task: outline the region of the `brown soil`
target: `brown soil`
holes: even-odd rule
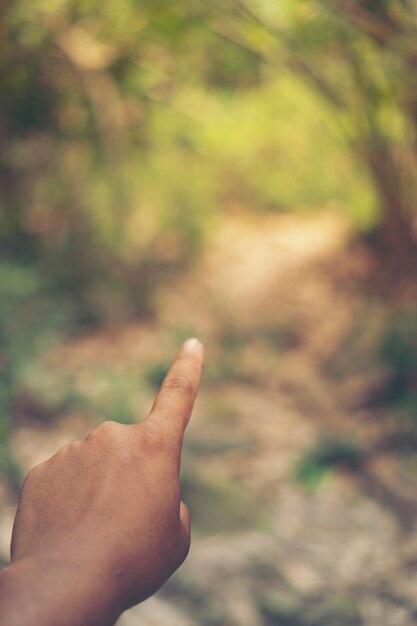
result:
[[[158,596],[125,614],[119,623],[124,626],[267,626],[280,625],[309,626],[411,626],[417,613],[417,537],[413,531],[417,509],[417,484],[401,459],[383,445],[393,428],[381,409],[369,408],[362,400],[371,386],[384,377],[372,355],[372,348],[384,321],[384,311],[356,288],[358,275],[366,271],[367,255],[349,258],[345,251],[349,232],[343,220],[325,214],[313,217],[231,218],[213,236],[202,259],[172,286],[159,292],[156,321],[113,328],[73,342],[45,360],[46,366],[93,399],[102,397],[111,375],[124,394],[125,384],[140,417],[146,414],[154,392],[146,383],[135,388],[135,376],[145,380],[160,364],[168,361],[182,337],[195,333],[207,343],[207,373],[187,439],[184,461],[184,490],[194,515],[196,531],[192,552],[186,564]],[[82,436],[92,426],[91,412],[78,410],[63,415],[49,428],[24,424],[14,434],[13,447],[25,470],[49,455],[69,439]],[[341,467],[327,474],[314,491],[294,479],[296,463],[323,437],[356,441],[365,452],[355,471]],[[0,551],[6,560],[14,504],[4,488],[0,532]]]

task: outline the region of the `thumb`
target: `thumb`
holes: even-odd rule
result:
[[[191,542],[191,519],[190,512],[187,506],[181,500],[180,507],[180,542],[181,564],[185,559],[189,553]]]

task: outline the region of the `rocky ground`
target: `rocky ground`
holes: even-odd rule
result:
[[[94,419],[91,405],[98,407],[112,396],[114,417],[146,414],[165,364],[182,338],[197,333],[208,346],[206,378],[187,437],[183,468],[184,498],[191,506],[195,529],[193,546],[188,561],[158,595],[122,616],[119,626],[412,626],[417,615],[417,535],[414,531],[417,506],[417,483],[408,465],[382,444],[390,436],[391,423],[382,409],[371,409],[363,400],[370,385],[383,375],[372,356],[372,345],[385,316],[383,310],[355,287],[367,258],[357,254],[351,260],[345,251],[348,231],[343,221],[326,214],[315,218],[280,217],[263,220],[231,218],[214,235],[205,255],[182,279],[159,293],[157,320],[105,331],[73,342],[45,360],[46,371],[55,372],[91,401],[87,408],[68,411],[51,426],[22,424],[14,434],[13,447],[24,469],[43,459],[69,439],[84,435]],[[322,474],[313,466],[308,474],[297,472],[301,460],[322,440],[348,441],[364,451],[358,463],[338,464],[336,470]],[[0,550],[6,561],[14,505],[13,496],[3,487],[0,526]]]

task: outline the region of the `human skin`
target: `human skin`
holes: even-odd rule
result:
[[[0,574],[0,624],[8,626],[111,626],[124,610],[144,600],[157,591],[186,558],[190,544],[190,515],[180,496],[179,474],[183,436],[190,417],[202,374],[204,356],[203,345],[193,338],[184,344],[164,382],[148,417],[136,425],[123,425],[113,422],[104,422],[93,430],[84,440],[69,443],[51,458],[30,471],[24,482],[14,524],[11,547],[11,564]]]

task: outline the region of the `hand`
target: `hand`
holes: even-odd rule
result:
[[[24,483],[14,525],[11,550],[12,560],[8,577],[6,569],[4,588],[13,590],[13,579],[18,588],[19,572],[26,585],[32,585],[36,592],[29,596],[26,591],[26,603],[32,603],[32,613],[28,610],[21,622],[4,619],[0,608],[0,622],[10,624],[56,624],[72,626],[112,623],[123,610],[145,599],[155,592],[181,564],[188,553],[190,542],[190,516],[180,497],[179,474],[183,435],[191,414],[203,367],[203,346],[196,340],[188,340],[179,354],[165,380],[148,417],[137,425],[123,425],[113,422],[104,422],[93,430],[86,439],[68,444],[50,459],[31,470]],[[34,607],[42,584],[41,601],[48,606],[42,609]],[[37,610],[42,617],[37,622],[34,618]],[[2,597],[2,577],[0,577],[0,601]],[[69,613],[65,622],[63,608]],[[53,611],[61,611],[59,620]]]

